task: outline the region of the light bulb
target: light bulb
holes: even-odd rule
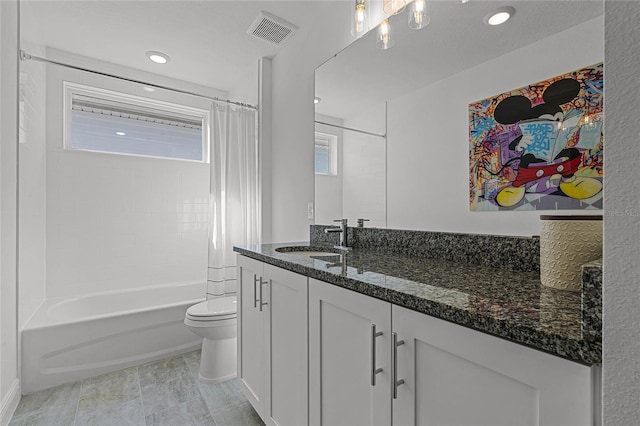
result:
[[[354,36],[359,37],[368,31],[368,13],[366,5],[364,0],[355,0],[355,5],[352,22],[351,33]]]
[[[394,42],[391,38],[390,31],[390,27],[389,20],[385,18],[382,22],[379,27],[377,40],[376,45],[379,48],[383,50],[389,49],[393,46]]]
[[[408,24],[411,29],[420,29],[425,27],[430,21],[426,0],[415,0],[412,4],[409,11],[409,19]]]
[[[515,8],[508,6],[498,8],[498,9],[484,16],[484,23],[493,26],[499,25],[504,23],[512,17],[514,16],[515,12]]]
[[[162,52],[156,51],[149,51],[145,53],[147,54],[146,55],[152,62],[160,64],[164,64],[170,61],[170,57],[166,54]]]

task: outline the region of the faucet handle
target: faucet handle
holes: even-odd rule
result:
[[[364,228],[364,222],[369,221],[371,221],[368,219],[358,218],[357,221],[357,227],[360,228]]]
[[[332,221],[334,222],[339,222],[344,225],[347,225],[348,219],[344,218],[346,219],[336,219]]]

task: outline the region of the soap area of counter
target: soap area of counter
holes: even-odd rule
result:
[[[600,365],[602,349],[601,326],[601,264],[594,262],[583,267],[583,292],[570,292],[545,287],[539,282],[539,238],[513,237],[379,229],[348,228],[348,239],[352,247],[347,253],[330,256],[303,257],[292,252],[280,251],[284,247],[305,247],[309,250],[322,251],[334,246],[336,235],[326,234],[323,226],[311,225],[310,242],[269,244],[235,247],[235,251],[247,257],[363,294],[406,308],[587,365]]]

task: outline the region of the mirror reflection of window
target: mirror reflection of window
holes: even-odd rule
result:
[[[337,150],[336,152],[337,137],[333,135],[316,132],[315,135],[315,173],[323,175],[337,175]]]

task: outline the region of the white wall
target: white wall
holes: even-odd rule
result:
[[[606,94],[605,105],[607,149],[607,163],[605,177],[605,254],[603,296],[603,413],[605,426],[636,425],[640,416],[640,296],[639,278],[640,274],[640,187],[636,183],[640,175],[638,168],[638,147],[640,143],[640,79],[638,73],[640,62],[638,51],[640,44],[640,1],[606,1],[605,6],[605,36],[606,40],[605,73]]]
[[[336,147],[336,175],[329,175],[315,174],[315,224],[333,224],[333,220],[343,218],[343,148],[344,142],[342,129],[335,127],[319,124],[315,124],[315,131],[318,132],[336,136],[337,140]],[[315,120],[339,126],[343,126],[343,120],[330,116],[319,114],[315,114]]]
[[[388,228],[512,235],[539,235],[539,211],[493,212],[470,212],[468,196],[469,179],[468,158],[468,103],[603,61],[604,57],[604,17],[599,17],[452,76],[446,79],[389,102],[388,115]],[[571,46],[572,40],[579,40],[579,45]],[[530,58],[544,58],[541,62]]]
[[[46,237],[46,297],[53,297],[191,281],[205,282],[207,267],[207,239],[209,199],[209,165],[204,163],[63,150],[63,124],[62,82],[67,81],[208,109],[209,101],[159,89],[152,93],[144,92],[139,85],[60,67],[47,65],[47,127],[46,200],[47,206]],[[154,83],[159,81],[171,87],[225,97],[225,93],[104,63],[49,49],[46,55],[94,69],[104,70]]]
[[[0,337],[0,424],[3,426],[8,423],[20,399],[20,386],[18,378],[17,339],[17,249],[17,162],[18,118],[17,114],[18,94],[18,59],[17,55],[18,37],[18,6],[16,1],[1,1],[0,6]]]
[[[272,187],[271,191],[272,209],[270,213],[272,220],[272,230],[271,239],[263,242],[280,241],[303,241],[309,239],[309,225],[314,221],[307,219],[307,201],[314,201],[314,165],[313,161],[314,145],[314,71],[317,66],[351,42],[350,30],[341,21],[333,28],[320,27],[296,34],[273,60],[272,77],[273,100],[271,105],[272,113]],[[335,8],[337,16],[348,16],[348,2],[308,2],[309,13],[313,15],[315,8]]]

